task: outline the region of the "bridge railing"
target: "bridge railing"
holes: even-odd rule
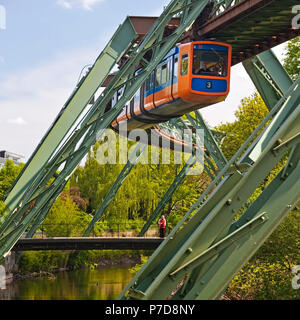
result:
[[[83,223],[79,224],[69,223],[60,223],[56,224],[42,224],[32,238],[42,238],[65,237],[81,237],[84,231],[88,225]],[[114,223],[104,224],[96,226],[92,232],[91,231],[90,237],[137,237],[144,224],[144,222],[134,224],[134,225],[124,222]],[[158,226],[152,226],[142,237],[158,237],[159,233]],[[26,237],[26,232],[23,236]]]

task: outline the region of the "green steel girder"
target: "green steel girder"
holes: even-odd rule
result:
[[[196,119],[192,118],[193,120],[193,124],[190,120],[186,120],[182,118],[173,119],[168,122],[163,124],[163,126],[168,126],[170,130],[176,130],[181,133],[181,139],[184,139],[184,130],[191,130],[192,127],[199,130],[203,130],[204,132],[204,147],[212,149],[209,145],[210,141],[208,137],[208,139],[206,139],[208,133],[207,131],[209,130],[206,125],[202,119],[202,117],[199,113],[199,115]],[[206,171],[212,180],[214,180],[217,175],[217,170],[214,165],[211,161],[206,153],[204,151],[204,163],[203,163],[205,171]],[[200,139],[199,138],[196,133],[192,135],[193,142],[196,146],[197,144],[197,139]],[[204,123],[203,127],[202,123]],[[173,125],[173,127],[170,126]]]
[[[291,79],[271,49],[264,52],[253,58],[247,60],[243,62],[243,66],[244,66],[247,72],[267,106],[270,111],[274,106],[275,106],[279,99],[283,96],[293,83]]]
[[[299,159],[290,171],[289,169],[289,176],[283,180],[280,173],[265,190],[257,201],[264,204],[257,210],[251,210],[251,216],[255,214],[254,219],[259,216],[260,212],[266,212],[268,215],[268,220],[257,229],[250,229],[249,232],[238,239],[224,250],[210,266],[206,273],[201,277],[201,281],[194,285],[194,288],[187,293],[184,299],[218,299],[228,285],[231,280],[234,276],[256,252],[264,242],[272,233],[280,223],[295,206],[300,199],[300,168]],[[243,220],[248,220],[250,217],[246,214]]]
[[[52,199],[51,198],[41,211],[37,218],[34,220],[32,225],[29,230],[26,234],[26,238],[33,238],[34,235],[39,227],[46,217],[49,211],[53,205],[55,201],[60,194],[63,190],[66,184],[67,183],[63,184],[62,184],[58,190],[53,194]]]
[[[124,23],[120,26],[98,58],[89,72],[80,82],[75,89],[47,132],[30,158],[9,193],[5,201],[8,207],[13,211],[26,191],[31,185],[39,172],[45,165],[62,141],[83,111],[97,90],[99,88],[113,68],[116,65],[132,44],[134,40],[138,37],[128,17]]]
[[[295,90],[299,84],[300,78],[280,100],[260,126],[261,127],[278,112],[262,135],[261,140],[265,141],[264,146],[253,165],[245,175],[241,175],[238,171],[223,180],[199,209],[199,207],[205,198],[205,194],[200,197],[198,203],[193,209],[197,211],[190,220],[191,211],[184,217],[136,276],[124,290],[119,298],[134,299],[166,299],[182,279],[182,275],[170,277],[171,273],[206,251],[217,242],[223,240],[222,236],[229,230],[235,215],[243,206],[256,188],[265,178],[274,167],[284,156],[287,150],[292,148],[299,142],[298,138],[290,140],[284,148],[274,149],[278,144],[278,140],[286,141],[295,132],[299,132],[300,120],[300,106],[297,98],[299,91]],[[207,262],[202,268],[196,267],[199,276],[193,275],[194,281],[185,286],[186,290],[180,298],[187,299],[212,297],[205,291],[198,292],[199,286],[203,285],[203,278],[211,269]],[[289,181],[292,186],[293,193],[285,192],[285,196],[294,197],[293,202],[300,198],[298,168],[297,175],[293,175]],[[246,148],[250,141],[246,141],[244,145],[234,157],[227,164],[222,171],[226,171]],[[218,284],[220,279],[212,277],[212,282],[218,289],[213,297],[219,296],[224,288]],[[272,130],[276,128],[272,136],[265,140],[265,133]],[[254,147],[248,149],[240,161],[243,162]],[[261,239],[265,240],[269,233],[260,234]],[[231,270],[230,259],[226,261],[228,270]],[[265,212],[269,215],[270,211],[264,209],[258,213]],[[244,256],[244,263],[252,255]],[[253,133],[248,140],[253,139],[257,133]],[[221,172],[217,178],[221,178],[225,174]],[[212,265],[216,259],[208,262]],[[193,273],[189,273],[184,276],[188,277]],[[274,198],[270,203],[274,205]],[[262,226],[268,225],[266,221]],[[260,232],[264,227],[259,227]],[[273,188],[273,194],[277,191]]]
[[[158,217],[160,213],[171,198],[174,193],[178,188],[181,183],[183,182],[189,171],[192,167],[194,163],[195,158],[195,154],[192,154],[179,173],[175,178],[172,184],[167,191],[153,212],[148,220],[143,227],[138,236],[139,237],[143,237],[148,230],[151,225]]]
[[[187,280],[180,293],[179,291],[178,294],[182,293],[183,291],[187,292],[187,290],[191,290],[191,284],[195,284],[204,273],[207,270],[211,267],[212,263],[212,261],[207,262],[209,263],[204,263],[201,267],[197,268],[191,273],[187,279]],[[297,84],[289,90],[290,93],[296,90],[294,89],[297,88]],[[238,167],[240,167],[245,158],[242,158],[237,166]],[[224,236],[224,234],[217,239],[222,239],[226,234],[226,232]],[[247,220],[248,221],[252,218],[254,217],[249,217],[249,216],[248,215]],[[281,105],[279,102],[276,109],[277,111],[278,107]],[[276,114],[276,112],[275,113],[273,109],[271,113]],[[291,98],[287,95],[287,100]],[[246,154],[252,149],[250,148]],[[284,100],[283,98],[282,102],[283,104]],[[272,150],[274,151],[277,147]],[[256,144],[256,141],[253,143]],[[215,257],[211,259],[215,259]],[[296,135],[297,136],[293,138],[295,138],[298,136]]]
[[[219,169],[219,174],[207,156],[205,168],[214,180],[149,260],[120,295],[121,299],[166,299],[182,279],[186,279],[184,284],[172,299],[218,299],[232,278],[250,258],[300,199],[300,97],[299,90],[300,78],[293,85],[271,52],[267,52],[244,64],[256,86],[270,110],[269,114],[247,140],[232,159],[228,163],[221,153],[210,152],[217,146],[211,133],[209,136],[208,149]],[[22,234],[31,226],[27,236],[31,236],[44,219],[52,204],[60,193],[68,179],[86,153],[120,112],[164,56],[178,40],[183,32],[192,24],[205,7],[208,1],[173,0],[139,46],[130,46],[136,37],[134,29],[126,21],[122,29],[124,41],[120,46],[118,51],[111,51],[110,44],[106,49],[105,58],[112,58],[106,65],[107,69],[120,58],[121,46],[124,52],[127,51],[131,57],[118,73],[77,127],[57,149],[89,101],[96,87],[96,82],[92,75],[92,70],[80,83],[33,155],[7,198],[11,212],[0,227],[0,256],[6,255]],[[233,218],[246,202],[256,188],[288,151],[292,151],[287,165],[246,211],[238,221],[233,223]],[[164,28],[175,14],[181,15],[181,24],[176,31],[167,38],[163,40]],[[119,87],[125,87],[122,99],[108,112],[103,114],[107,104],[115,92]],[[215,10],[212,14],[218,14],[240,1],[223,0],[215,2]],[[129,171],[126,165],[111,189],[114,196]],[[169,198],[184,179],[184,174],[177,177],[163,199]],[[98,212],[97,219],[100,217],[112,199],[108,194]],[[269,125],[247,150],[246,148],[256,135],[271,120]],[[134,73],[140,63],[144,65],[144,71],[136,77]],[[151,49],[153,53],[150,62],[144,56]],[[73,109],[72,118],[66,119],[66,112]],[[103,80],[105,72],[93,74],[102,78],[97,85]],[[248,169],[243,175],[240,170],[246,163]],[[85,90],[79,91],[84,84],[88,85]],[[114,41],[122,35],[117,32]],[[124,37],[128,28],[130,36]],[[89,85],[87,79],[92,80]],[[215,178],[210,171],[214,171]],[[232,172],[234,166],[237,170]]]
[[[242,216],[239,220],[231,224],[228,232],[221,236],[216,241],[207,251],[200,254],[199,258],[191,262],[198,267],[197,274],[187,280],[185,286],[172,298],[197,299],[215,299],[219,298],[231,279],[224,275],[229,270],[224,271],[222,280],[218,277],[213,279],[214,273],[210,271],[215,270],[227,263],[227,259],[234,263],[238,263],[234,272],[237,273],[242,267],[253,255],[259,248],[253,239],[257,239],[256,233],[261,230],[254,230],[252,226],[242,238],[239,235],[242,230],[249,225],[249,221],[259,220],[262,215],[268,217],[261,222],[267,222],[272,225],[274,219],[278,219],[276,226],[269,227],[268,232],[264,237],[259,239],[261,245],[268,237],[284,217],[295,207],[294,200],[295,197],[300,197],[300,193],[296,193],[292,191],[287,195],[291,201],[283,202],[287,205],[282,207],[289,210],[282,212],[277,210],[283,198],[279,198],[277,193],[274,197],[274,192],[278,192],[277,189],[280,188],[283,182],[299,164],[300,156],[300,147],[295,145],[289,161],[286,166],[269,187],[264,190],[264,191],[251,206]],[[252,247],[252,251],[248,256],[240,254],[235,256],[236,260],[229,258],[228,252],[233,253],[239,245],[243,245],[247,236]],[[273,205],[273,211],[265,211],[267,202]],[[217,295],[213,296],[210,294],[217,287],[219,291]],[[208,285],[206,276],[210,277],[210,282]],[[232,241],[233,237],[238,237],[237,241]],[[234,277],[233,272],[230,277]],[[201,292],[202,288],[206,292]],[[287,175],[284,175],[287,169]],[[292,181],[297,181],[297,178]]]
[[[143,227],[138,236],[140,237],[144,236],[147,231],[151,225],[158,217],[165,206],[172,197],[175,192],[183,181],[193,166],[197,158],[196,150],[193,147],[192,153],[190,157],[184,165],[180,172],[175,178],[173,182],[151,215],[148,220]],[[188,129],[190,124],[189,122],[188,124],[181,118],[176,118],[178,119],[173,119],[166,123],[164,125],[171,129],[176,131],[176,133],[180,135],[183,140],[184,137],[184,132],[181,128],[180,124],[183,125],[183,129]],[[202,147],[197,143],[198,139],[195,135],[194,137],[190,137],[193,139],[193,143],[198,146],[198,149]],[[208,168],[204,162],[204,167],[207,172],[213,180],[214,178],[210,172],[209,168]],[[198,159],[199,162],[203,162],[202,159]],[[198,126],[197,130],[198,129],[203,129]],[[199,120],[197,119],[195,123]]]
[[[49,157],[41,157],[36,154],[28,161],[27,169],[36,158],[40,159],[34,174],[27,178],[25,170],[20,177],[25,176],[24,183],[21,188],[9,195],[8,199],[14,198],[16,204],[10,207],[12,212],[6,217],[4,224],[0,227],[0,256],[6,255],[33,220],[37,219],[45,205],[56,195],[61,186],[67,180],[91,147],[115,118],[119,115],[127,101],[131,100],[138,89],[169,51],[179,40],[184,31],[190,27],[207,5],[208,0],[197,1],[187,0],[173,0],[165,9],[162,15],[157,20],[141,44],[131,48],[130,58],[120,70],[91,108],[81,122],[80,126],[71,134],[60,149],[52,157],[49,163],[46,163],[61,140],[47,133],[45,142],[48,138],[53,143],[48,145],[48,151]],[[165,28],[175,14],[181,16],[180,25],[171,35],[163,39]],[[124,86],[124,94],[112,109],[104,114],[107,105],[112,98],[115,92],[120,86]],[[139,75],[135,77],[135,71],[143,59],[145,65],[144,55],[151,50],[152,54],[151,60]],[[63,163],[64,167],[60,172],[55,174],[55,179],[49,187],[46,186],[50,179],[54,177],[54,173],[58,168],[62,156],[68,154],[68,159]],[[34,206],[29,212],[25,209],[34,194]],[[22,202],[25,190],[27,203]],[[50,133],[57,133],[57,128],[53,127]],[[90,101],[90,97],[85,101],[85,105]],[[70,129],[71,125],[67,125],[65,129]],[[4,243],[1,239],[6,238]],[[17,228],[17,232],[12,231]]]
[[[236,230],[229,234],[229,235],[213,245],[208,249],[188,262],[177,269],[170,273],[170,277],[174,278],[174,276],[182,277],[187,273],[194,269],[213,257],[219,254],[225,249],[235,242],[245,234],[249,233],[249,230],[253,231],[253,229],[259,226],[265,222],[269,219],[265,212],[256,217],[251,220]],[[181,294],[185,294],[182,292],[181,290]],[[181,276],[180,275],[181,272]]]
[[[287,93],[286,96],[287,97],[284,103],[286,107],[279,110],[275,117],[274,121],[274,125],[269,127],[262,135],[260,139],[251,152],[248,157],[251,161],[255,162],[268,143],[272,138],[275,133],[279,130],[282,124],[293,110],[300,102],[300,95],[296,95],[299,91],[299,78]],[[291,131],[291,137],[299,132],[295,127],[295,131]],[[279,145],[282,141],[281,140],[277,142]]]
[[[187,117],[190,122],[195,129],[202,129],[204,130],[205,140],[205,146],[208,150],[210,155],[213,159],[217,165],[220,171],[225,165],[226,165],[227,161],[223,153],[218,145],[218,144],[214,138],[213,134],[206,124],[201,115],[197,110],[193,115],[188,114]]]
[[[122,185],[125,180],[128,176],[142,154],[146,150],[147,145],[140,143],[138,143],[134,151],[129,157],[127,164],[123,168],[116,180],[107,193],[104,199],[94,216],[88,227],[85,231],[83,235],[84,237],[88,237],[93,230],[96,223],[101,220],[105,212],[109,205],[116,195],[119,189]]]

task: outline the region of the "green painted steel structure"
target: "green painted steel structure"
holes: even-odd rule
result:
[[[258,249],[280,222],[295,206],[300,199],[300,171],[299,154],[300,110],[299,79],[286,93],[273,108],[268,116],[246,142],[236,155],[225,166],[216,179],[187,214],[183,218],[160,247],[155,252],[148,261],[121,294],[120,298],[135,299],[166,299],[184,278],[184,284],[173,298],[178,299],[218,299],[232,278]],[[234,217],[262,181],[289,150],[294,150],[284,170],[287,174],[282,182],[282,172],[276,178],[235,224],[233,224]],[[239,165],[251,156],[252,150],[258,145],[264,146],[247,172],[243,174],[238,170],[233,174],[226,176],[226,172],[234,162]],[[248,144],[270,119],[271,121],[258,142],[254,141],[253,146],[247,149]],[[218,179],[222,181],[208,198],[208,191],[212,190]],[[244,151],[243,156],[237,161]]]
[[[132,26],[131,32],[123,31],[121,43],[125,46],[117,53],[109,46],[105,50],[115,58],[114,62],[119,61],[126,50],[131,58],[126,62],[87,113],[81,122],[68,137],[58,150],[56,150],[66,131],[60,133],[58,137],[52,138],[57,132],[55,124],[60,122],[61,116],[57,119],[28,163],[6,201],[9,206],[10,210],[0,228],[0,256],[6,255],[30,224],[39,222],[41,215],[45,215],[49,202],[53,202],[60,193],[62,184],[64,184],[91,147],[122,110],[124,105],[130,100],[162,59],[179,40],[184,31],[188,29],[207,5],[208,0],[195,1],[189,0],[173,0],[165,9],[162,15],[157,20],[142,42],[138,45],[133,41],[137,36]],[[164,38],[166,28],[171,20],[175,15],[180,17],[180,25],[172,34]],[[105,112],[106,107],[116,91],[124,86],[124,92],[122,97],[110,111]],[[143,72],[136,76],[135,71],[141,63],[144,67]],[[38,162],[31,171],[32,164],[36,158]],[[130,23],[126,19],[124,30]],[[151,51],[151,59],[147,61],[147,56]],[[62,113],[62,117],[68,109],[68,102],[66,108]],[[100,80],[96,80],[97,86],[101,84]],[[54,178],[53,182],[49,185],[50,178]],[[107,71],[106,61],[103,67]],[[43,156],[46,149],[48,156]],[[89,95],[86,103],[91,100]],[[71,126],[66,125],[65,130]],[[119,29],[117,35],[121,34]],[[91,95],[95,92],[91,90]]]
[[[96,223],[101,220],[103,216],[111,201],[112,201],[125,180],[128,176],[141,155],[145,150],[147,146],[144,144],[138,143],[134,151],[129,157],[128,161],[111,187],[104,198],[104,199],[99,208],[94,215],[94,216],[88,227],[85,231],[83,235],[84,237],[88,237],[93,230]]]
[[[244,66],[270,111],[267,116],[229,162],[221,152],[214,134],[206,125],[199,113],[187,115],[187,120],[175,119],[164,125],[181,129],[191,127],[204,130],[206,152],[204,166],[213,181],[120,295],[118,299],[140,299],[144,300],[175,299],[218,299],[234,276],[259,248],[284,218],[296,205],[300,197],[300,79],[293,83],[272,51],[266,51],[245,61]],[[86,76],[81,81],[34,153],[7,197],[6,202],[10,210],[0,228],[0,256],[5,256],[25,231],[32,236],[44,219],[53,203],[63,189],[69,177],[97,139],[103,135],[104,131],[117,116],[166,54],[190,27],[211,1],[205,0],[172,0],[141,43],[136,42],[138,35],[129,18],[125,20]],[[257,4],[256,27],[237,34],[238,21],[233,22],[231,30],[220,29],[213,34],[216,40],[232,43],[237,61],[238,52],[255,44],[255,35],[280,33],[290,15],[282,1],[260,0],[247,1],[216,0],[211,15],[211,19],[225,16],[226,10],[230,13],[246,5]],[[140,154],[135,153],[133,162],[128,162],[113,185],[86,232],[86,237],[103,214],[124,180],[129,174]],[[289,158],[284,168],[253,203],[246,209],[238,220],[234,221],[237,212],[241,210],[257,187],[288,153]],[[158,216],[165,204],[182,182],[191,166],[190,160],[185,165],[142,230],[141,236]],[[121,60],[126,52],[130,57],[94,104],[86,112],[86,106],[97,89],[117,62]],[[124,93],[120,100],[113,108],[106,112],[107,105],[116,91],[124,86]],[[179,27],[166,37],[165,30],[167,25],[174,16],[181,17]],[[253,14],[242,18],[244,22],[253,25]],[[141,64],[145,68],[137,77],[135,71]],[[272,14],[277,25],[272,25],[271,21]],[[291,6],[296,1],[288,0]],[[262,134],[255,138],[263,128]],[[191,159],[196,158],[193,152]],[[79,123],[79,116],[83,116]]]

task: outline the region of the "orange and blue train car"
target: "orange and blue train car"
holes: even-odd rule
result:
[[[126,123],[128,131],[135,129],[149,129],[157,124],[183,115],[190,112],[224,101],[229,93],[232,49],[230,45],[223,43],[208,41],[197,41],[179,45],[173,48],[153,72],[138,91],[135,96],[129,104],[125,106],[122,112],[112,124],[113,129],[118,129],[119,126]],[[114,105],[122,95],[122,88],[115,95],[111,105]],[[137,73],[142,72],[139,69]]]

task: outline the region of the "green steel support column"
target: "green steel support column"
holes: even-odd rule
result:
[[[243,62],[243,65],[264,101],[269,109],[270,110],[275,106],[278,101],[287,91],[293,83],[291,79],[271,49],[264,52],[253,58],[247,60]]]
[[[207,155],[205,153],[205,157],[204,166],[205,170],[209,176],[212,180],[212,181],[216,178],[217,174],[216,170],[214,166],[211,162]],[[211,172],[212,170],[213,172],[213,173]],[[208,163],[205,163],[206,162]]]
[[[61,186],[54,195],[53,197],[46,205],[41,211],[40,213],[35,220],[29,231],[27,232],[26,237],[27,238],[32,238],[36,232],[36,231],[42,222],[43,222],[52,206],[57,198],[64,188],[65,186],[63,183]]]
[[[174,120],[169,121],[176,125],[179,131],[180,129],[178,126],[180,122],[184,130],[185,129],[189,130],[189,126],[193,127],[198,130],[204,130],[204,137],[207,138],[206,135],[208,133],[205,129],[201,127],[201,120],[200,118],[194,119],[188,114],[187,116],[188,116],[193,119],[193,123],[192,122],[188,120],[184,120],[181,118],[177,119],[177,123],[175,118]],[[217,170],[205,152],[204,153],[204,168],[205,170],[212,180],[212,181],[216,178],[217,174]],[[209,139],[205,139],[204,143],[204,147],[209,147],[210,140]],[[197,138],[195,138],[195,142],[193,143],[197,144],[196,141]]]
[[[220,170],[226,165],[227,161],[223,153],[217,143],[211,131],[207,126],[201,115],[198,111],[197,111],[192,114],[187,114],[188,119],[195,129],[203,129],[205,133],[205,146],[208,150],[210,155],[216,163],[218,167]]]
[[[298,157],[294,163],[294,166],[288,170],[289,175],[283,181],[281,173],[276,177],[258,199],[257,201],[262,203],[258,210],[251,211],[251,217],[254,213],[254,219],[262,212],[266,213],[268,219],[256,229],[252,229],[240,238],[232,242],[224,249],[200,280],[194,287],[183,299],[218,299],[228,285],[231,280],[254,254],[294,207],[300,199],[300,175],[299,152]],[[249,219],[247,213],[243,220]],[[241,228],[247,224],[243,223]]]
[[[6,221],[0,228],[0,256],[6,255],[33,220],[37,218],[44,207],[53,197],[59,189],[61,185],[67,181],[72,173],[91,147],[111,123],[121,112],[124,106],[130,100],[163,58],[178,41],[183,33],[190,27],[207,5],[208,0],[197,1],[179,0],[172,0],[163,13],[157,20],[142,43],[138,46],[132,47],[130,52],[130,58],[109,84],[82,120],[81,123],[68,138],[47,164],[42,165],[37,165],[37,172],[34,176],[34,181],[26,176],[21,192],[23,197],[25,185],[28,186],[30,181],[30,186],[26,191],[26,202],[18,201],[14,207],[13,213],[6,217]],[[165,29],[174,15],[181,16],[180,23],[178,27],[171,35],[164,39],[162,39]],[[114,94],[120,87],[124,87],[124,93],[116,105],[109,111],[104,114],[107,105],[112,98]],[[150,51],[154,52],[149,63],[139,75],[135,76],[135,71],[142,61],[145,63],[144,55]],[[55,174],[55,178],[51,185],[47,188],[47,184],[53,176],[53,171],[59,165],[64,165],[63,169],[57,174]],[[28,214],[26,211],[29,202],[35,200],[35,204]],[[12,197],[16,200],[17,199],[14,194]],[[54,150],[50,148],[52,155]],[[53,128],[55,134],[57,130]],[[158,48],[160,50],[152,50]],[[91,100],[89,98],[86,103]]]
[[[173,182],[159,203],[151,215],[147,222],[146,222],[138,236],[139,237],[143,237],[148,230],[151,225],[158,217],[160,213],[171,198],[180,185],[184,180],[190,170],[193,166],[196,160],[196,151],[197,150],[193,149],[192,154],[183,167],[179,173],[175,178]],[[188,127],[180,117],[179,119],[172,119],[169,125],[173,125],[177,131],[181,133],[181,136],[183,140],[184,134],[179,125],[179,123],[183,124],[184,128],[188,130]],[[209,173],[213,181],[213,177],[206,166],[205,170]],[[195,142],[197,146],[197,139],[196,137]],[[200,161],[202,159],[197,159]],[[202,146],[198,146],[199,148]]]
[[[70,129],[81,114],[92,97],[111,71],[115,65],[127,51],[133,42],[138,37],[128,17],[123,24],[118,29],[108,44],[97,59],[88,74],[82,79],[73,92],[57,117],[47,132],[30,158],[18,178],[6,199],[5,202],[10,209],[14,210],[18,202],[21,198],[26,190],[32,183],[37,174],[41,170],[67,134]]]
[[[286,190],[288,194],[286,194],[292,201],[283,203],[288,203],[285,208],[285,212],[277,211],[283,198],[274,195],[277,189],[282,187],[283,181],[289,176],[296,167],[300,165],[300,144],[294,147],[289,160],[285,167],[282,171],[247,210],[240,219],[232,223],[227,234],[219,238],[219,240],[205,252],[198,257],[175,272],[179,276],[178,272],[187,271],[194,267],[200,273],[192,278],[191,276],[189,281],[184,288],[175,295],[172,299],[177,299],[181,298],[188,299],[216,299],[222,294],[228,284],[229,279],[226,275],[228,266],[224,267],[227,259],[230,259],[230,267],[234,267],[231,263],[239,263],[238,268],[233,272],[237,273],[242,267],[259,248],[255,242],[256,234],[251,221],[259,219],[263,223],[268,222],[267,225],[271,223],[278,218],[277,226],[294,206],[289,204],[294,202],[295,193],[289,193],[289,189]],[[246,250],[243,242],[248,238],[253,250],[249,256],[245,254],[242,250]],[[276,227],[268,228],[268,233],[263,235],[265,237],[260,239],[260,245],[264,242]],[[274,211],[265,211],[267,203],[272,204]],[[234,251],[242,245],[244,247],[236,255]],[[216,265],[222,268],[222,271],[216,271]],[[240,231],[247,230],[241,234],[245,237],[241,239]],[[219,273],[219,277],[215,278],[215,271]],[[235,256],[235,262],[231,255],[232,252]],[[218,287],[218,293],[213,291]],[[231,273],[231,278],[235,275]],[[206,277],[210,277],[209,282]],[[298,193],[298,198],[300,197],[300,193]],[[263,215],[264,219],[261,219]]]
[[[195,157],[193,153],[183,167],[179,174],[176,177],[172,184],[167,191],[146,223],[139,234],[138,237],[143,237],[155,219],[157,219],[160,213],[166,204],[171,198],[172,196],[179,186],[184,180],[189,171],[193,165],[194,159]]]
[[[260,184],[279,161],[285,156],[286,152],[300,143],[300,97],[298,88],[300,81],[298,80],[278,103],[233,158],[229,161],[209,188],[199,199],[194,207],[197,211],[190,219],[190,214],[194,211],[189,211],[161,245],[123,291],[119,298],[159,300],[167,298],[185,276],[200,266],[196,265],[188,273],[175,271],[193,261],[217,242],[223,241],[223,239],[218,239],[224,232],[228,231],[236,214],[240,210],[256,188]],[[259,131],[276,113],[276,115],[265,130],[261,138],[261,142],[264,146],[252,167],[243,175],[237,171],[228,177],[224,174],[236,160],[242,152],[246,150],[240,161],[247,158],[253,147],[246,149],[249,143]],[[286,192],[282,192],[284,197],[294,197],[295,202],[299,197],[299,168],[298,166],[285,187]],[[197,292],[198,285],[204,282],[202,276],[194,285],[190,284],[186,293],[182,298],[190,298],[189,292]],[[206,194],[214,187],[216,181],[226,176],[200,208]],[[275,229],[275,224],[268,224],[269,220],[256,228],[257,233],[267,225],[270,233]],[[259,213],[267,212],[268,217],[270,210],[263,209]],[[205,293],[201,298],[205,299],[211,297]],[[279,194],[284,188],[273,190]],[[226,260],[227,268],[230,268],[230,260]],[[295,206],[292,200],[290,205]],[[285,198],[282,203],[286,205]],[[269,202],[274,204],[274,199]],[[272,135],[266,134],[272,132]],[[288,190],[292,191],[291,195]]]
[[[127,163],[124,167],[112,186],[107,193],[101,205],[95,214],[87,229],[85,231],[83,235],[84,237],[88,237],[93,230],[96,223],[100,221],[109,205],[116,195],[119,189],[122,185],[125,180],[128,176],[147,146],[144,144],[138,143],[135,149],[132,154],[131,154]]]

